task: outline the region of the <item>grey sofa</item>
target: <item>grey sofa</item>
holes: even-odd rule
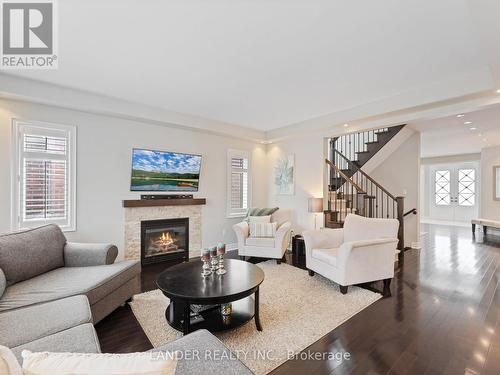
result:
[[[0,345],[9,347],[20,361],[21,353],[24,349],[35,351],[100,353],[100,346],[92,322],[92,317],[89,303],[87,297],[83,295],[79,295],[58,300],[7,311],[0,313]]]
[[[68,242],[59,227],[55,225],[48,225],[38,228],[0,236],[0,313],[19,308],[82,294],[86,295],[91,305],[93,322],[97,323],[132,296],[140,292],[140,276],[141,269],[139,261],[123,261],[114,263],[118,253],[116,246],[105,244],[84,244]]]
[[[80,295],[0,313],[0,344],[11,348],[18,360],[22,362],[21,354],[23,350],[41,351],[90,353],[100,353],[100,345],[93,325],[90,306],[87,297]],[[162,358],[160,352],[167,352],[180,351],[176,374],[180,375],[191,374],[228,374],[249,375],[253,373],[230,352],[228,348],[214,336],[206,330],[199,330],[168,344],[151,350],[153,358]]]
[[[100,353],[100,346],[93,324],[100,320],[133,295],[140,292],[140,266],[138,262],[114,262],[119,251],[112,245],[68,243],[58,226],[50,225],[31,230],[0,236],[0,345],[10,347],[20,362],[22,350],[88,353]],[[178,363],[176,374],[253,374],[250,370],[232,354],[215,336],[204,330],[200,330],[151,351],[153,356],[165,351],[184,351]]]

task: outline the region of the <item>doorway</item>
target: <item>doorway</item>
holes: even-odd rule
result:
[[[470,161],[453,163],[424,165],[423,169],[424,179],[423,190],[422,194],[424,206],[422,212],[424,212],[423,218],[423,222],[434,223],[432,222],[453,223],[459,225],[469,225],[472,218],[478,218],[480,196],[479,181],[479,161]]]

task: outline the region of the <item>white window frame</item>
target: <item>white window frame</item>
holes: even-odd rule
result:
[[[72,125],[65,125],[36,121],[16,119],[12,119],[12,152],[11,175],[11,226],[12,230],[19,230],[32,228],[47,224],[53,223],[59,225],[63,231],[67,232],[76,231],[76,127]],[[21,172],[23,169],[22,165],[24,152],[23,145],[24,134],[28,131],[42,135],[64,136],[68,139],[67,148],[67,155],[59,160],[66,160],[68,167],[67,190],[67,210],[68,214],[66,220],[54,219],[38,219],[22,220],[22,196],[23,182]],[[40,158],[47,158],[48,155],[44,153]]]
[[[232,149],[228,149],[227,154],[227,162],[226,166],[227,172],[226,176],[227,184],[227,188],[226,193],[227,197],[226,206],[226,218],[234,218],[245,217],[247,212],[248,208],[252,207],[251,205],[252,199],[252,163],[250,151]],[[236,210],[231,208],[231,193],[232,162],[232,158],[245,158],[248,160],[247,179],[247,208],[243,209]]]

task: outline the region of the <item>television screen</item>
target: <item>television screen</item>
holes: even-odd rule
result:
[[[188,154],[138,149],[133,149],[132,158],[131,191],[166,191],[187,192],[198,191],[199,179],[201,164],[201,155]]]

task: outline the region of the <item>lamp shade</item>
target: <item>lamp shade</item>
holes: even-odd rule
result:
[[[323,198],[309,198],[308,201],[308,212],[316,213],[323,212]]]

